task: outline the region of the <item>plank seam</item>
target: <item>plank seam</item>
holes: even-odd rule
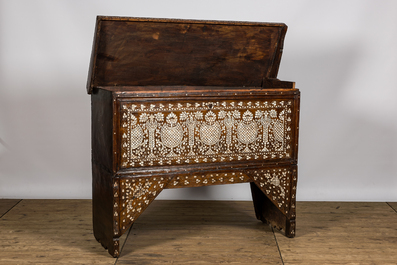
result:
[[[392,204],[391,206],[388,202],[386,202],[388,206],[389,205],[392,209],[393,210],[397,213],[397,209],[393,208]]]
[[[118,260],[121,256],[121,254],[127,241],[132,229],[133,225],[134,224],[132,224],[129,229],[127,235],[126,233],[126,237],[124,241],[122,246],[121,246],[119,258],[118,256],[114,264],[115,265],[117,264]]]
[[[3,214],[0,216],[0,220],[2,218],[16,206],[24,199],[21,199],[16,203],[9,209]]]
[[[271,228],[273,233],[276,244],[280,257],[282,264],[283,265],[284,265],[284,263],[281,252],[277,239],[275,232],[273,227]]]

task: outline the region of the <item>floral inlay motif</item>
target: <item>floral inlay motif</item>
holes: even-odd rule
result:
[[[293,100],[253,101],[244,100],[238,101],[225,100],[214,102],[189,102],[183,101],[175,103],[160,103],[156,102],[150,103],[134,104],[129,102],[121,103],[121,164],[123,168],[134,167],[221,162],[244,160],[279,159],[291,157],[292,151],[291,145],[292,133],[291,127]]]

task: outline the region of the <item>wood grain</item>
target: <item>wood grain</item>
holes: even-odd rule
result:
[[[217,264],[221,263],[246,264],[282,264],[275,240],[271,228],[263,224],[255,218],[252,202],[192,201],[154,201],[135,223],[127,240],[117,264]]]
[[[388,205],[392,208],[397,212],[397,202],[388,202]]]
[[[98,17],[96,28],[96,34],[87,87],[90,94],[92,87],[103,86],[168,85],[227,86],[261,86],[263,78],[276,78],[281,57],[283,42],[287,27],[284,23],[257,23],[221,22],[182,20],[140,19],[126,18]]]
[[[397,214],[385,203],[339,202],[297,202],[297,226],[296,237],[292,240],[287,239],[277,232],[276,235],[277,241],[279,245],[284,264],[396,264],[397,256]]]
[[[305,265],[310,264],[348,264],[381,265],[396,264],[397,256],[397,213],[389,206],[395,203],[345,202],[297,202],[298,224],[296,237],[292,239],[284,237],[280,232],[273,233],[272,229],[255,218],[252,202],[202,201],[154,201],[135,223],[125,242],[120,258],[114,259],[95,241],[91,228],[91,200],[23,200],[0,219],[0,264],[161,264],[287,264]],[[0,205],[5,205],[5,200],[0,200]]]
[[[91,200],[23,200],[0,220],[0,249],[2,249],[0,257],[0,264],[39,264],[43,263],[52,264],[114,264],[114,259],[108,255],[106,251],[96,241],[92,232]]]
[[[0,217],[1,217],[5,214],[21,200],[17,199],[0,199]]]

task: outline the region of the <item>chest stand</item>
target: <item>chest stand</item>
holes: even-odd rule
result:
[[[111,17],[98,17],[96,26],[87,87],[87,92],[91,95],[93,206],[93,227],[95,237],[114,258],[120,255],[119,239],[133,224],[163,189],[169,189],[240,183],[250,183],[255,213],[259,220],[284,231],[287,237],[295,237],[295,200],[296,196],[300,92],[292,82],[280,81],[277,77],[287,25],[280,23],[264,23]]]

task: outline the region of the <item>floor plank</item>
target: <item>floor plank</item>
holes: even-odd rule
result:
[[[282,263],[273,232],[269,226],[263,224],[255,218],[252,202],[234,202],[214,201],[210,202],[200,201],[155,201],[149,207],[136,221],[127,240],[117,264],[220,264],[276,264],[281,265]]]
[[[0,264],[111,264],[115,264],[115,259],[108,254],[95,239],[92,233],[91,200],[23,200],[4,216],[0,220],[0,249],[4,250],[0,256]]]
[[[397,202],[388,202],[389,206],[393,208],[396,212],[397,214]]]
[[[0,265],[9,264],[152,264],[279,264],[291,265],[316,264],[383,264],[396,264],[397,256],[397,216],[396,203],[339,202],[297,202],[297,233],[294,239],[287,238],[279,232],[273,233],[269,227],[256,220],[251,202],[156,201],[140,216],[128,235],[122,238],[122,250],[120,259],[113,259],[94,238],[92,233],[91,200],[26,200],[10,202],[0,200],[4,214],[0,221]]]
[[[297,202],[297,226],[296,237],[293,239],[286,238],[281,233],[276,233],[276,237],[282,256],[285,265],[294,264],[373,264],[396,264],[397,258],[397,214],[386,203],[328,202]]]
[[[5,214],[21,200],[17,199],[0,199],[0,217],[1,217]]]

